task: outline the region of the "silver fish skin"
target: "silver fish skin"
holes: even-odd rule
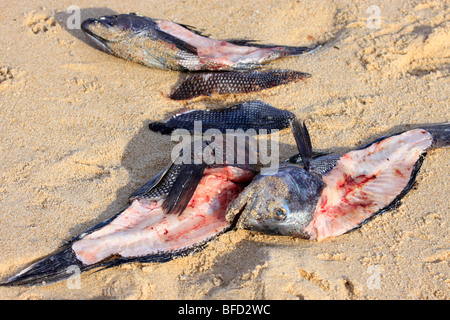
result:
[[[229,222],[237,220],[236,227],[275,235],[286,235],[305,238],[309,235],[304,231],[314,218],[315,210],[325,184],[322,180],[320,175],[308,172],[298,165],[292,164],[281,164],[277,170],[272,172],[268,170],[258,175],[228,207],[226,218]]]
[[[259,68],[264,64],[279,58],[297,55],[310,52],[321,46],[303,47],[272,45],[262,45],[249,40],[233,40],[225,41],[208,38],[190,26],[179,24],[169,21],[146,17],[132,13],[86,19],[80,27],[95,43],[99,48],[108,53],[124,59],[129,60],[154,68],[182,71],[241,71]]]
[[[282,163],[278,172],[259,174],[228,207],[226,219],[236,223],[237,227],[264,233],[298,237],[314,240],[321,240],[343,234],[357,228],[377,215],[398,206],[399,202],[412,188],[427,151],[431,149],[450,146],[450,123],[427,125],[398,134],[377,139],[373,143],[342,155],[328,155],[313,159],[307,130],[294,119],[292,125],[300,155],[291,158],[290,162],[300,162],[307,165],[302,166],[291,163]]]

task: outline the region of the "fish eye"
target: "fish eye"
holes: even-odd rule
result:
[[[284,220],[286,218],[287,214],[285,209],[280,208],[276,208],[274,211],[275,217],[275,219],[280,220]]]

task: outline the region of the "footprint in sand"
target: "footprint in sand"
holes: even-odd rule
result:
[[[56,26],[56,21],[54,17],[46,13],[43,12],[39,13],[33,12],[26,15],[25,14],[24,24],[27,28],[28,26],[34,34],[43,33],[47,32],[47,31]]]

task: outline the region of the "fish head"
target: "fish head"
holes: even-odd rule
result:
[[[127,39],[138,33],[142,32],[154,24],[152,19],[132,13],[130,14],[124,14],[105,16],[98,18],[90,18],[86,20],[81,24],[81,28],[88,36],[91,39],[102,49],[108,53],[113,54],[111,46]]]
[[[236,227],[271,234],[286,235],[305,238],[309,235],[304,231],[313,219],[317,204],[325,186],[321,176],[313,172],[309,172],[297,165],[288,164],[279,166],[278,170],[272,171],[268,170],[258,175],[228,207],[226,219],[230,222],[236,222]]]

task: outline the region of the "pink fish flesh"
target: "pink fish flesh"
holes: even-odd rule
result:
[[[326,185],[314,215],[314,219],[306,229],[312,239],[321,240],[328,237],[338,236],[356,227],[392,202],[409,183],[413,169],[420,156],[430,147],[433,141],[431,134],[421,129],[416,129],[386,139],[372,145],[365,149],[348,152],[342,156],[335,167],[328,173],[322,176]]]
[[[92,18],[88,19],[82,23],[81,28],[100,48],[109,53],[125,59],[137,62],[147,66],[161,69],[197,71],[205,70],[216,71],[248,70],[257,68],[270,61],[280,58],[310,52],[318,47],[302,47],[267,45],[256,44],[251,41],[244,40],[226,41],[212,39],[202,35],[191,27],[164,20],[154,19],[134,14],[119,14],[121,15],[106,16],[98,19]]]
[[[341,156],[326,156],[313,159],[311,145],[306,127],[301,127],[296,119],[292,121],[294,134],[305,167],[290,163],[283,163],[276,172],[260,173],[228,207],[226,218],[230,221],[237,221],[237,227],[270,234],[285,235],[320,240],[341,235],[358,227],[372,217],[393,207],[412,187],[426,151],[433,147],[450,147],[450,124],[431,125],[426,129],[416,129],[382,139],[377,140],[369,146],[349,152]]]
[[[228,204],[239,195],[242,190],[242,185],[254,178],[252,173],[235,167],[213,168],[207,168],[193,196],[186,209],[180,215],[168,214],[164,213],[161,206],[164,199],[155,200],[141,199],[134,199],[131,206],[106,226],[73,243],[72,247],[78,259],[87,265],[94,264],[112,255],[119,255],[123,257],[129,257],[144,256],[164,252],[172,252],[204,242],[222,232],[230,227],[230,223],[226,221],[225,215]]]

